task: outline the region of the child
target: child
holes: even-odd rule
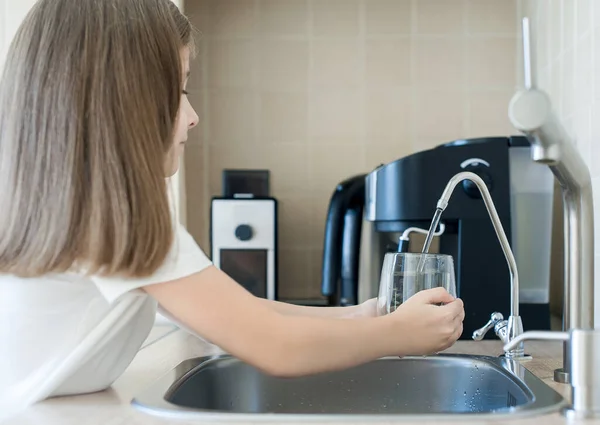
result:
[[[0,83],[0,337],[0,418],[48,397],[106,390],[127,367],[152,328],[157,308],[182,327],[269,374],[291,377],[351,367],[387,355],[418,355],[440,351],[452,345],[462,333],[463,303],[441,289],[420,292],[391,314],[376,318],[374,300],[355,307],[309,308],[255,297],[213,265],[170,211],[166,178],[176,172],[188,133],[199,121],[185,90],[194,45],[190,23],[169,0],[38,0],[21,26],[11,46]]]

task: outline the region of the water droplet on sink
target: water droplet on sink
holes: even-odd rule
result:
[[[466,390],[463,394],[465,397],[467,394]]]

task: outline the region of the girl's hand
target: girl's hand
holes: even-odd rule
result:
[[[411,297],[390,314],[390,319],[394,318],[397,325],[397,332],[403,335],[402,347],[398,347],[398,351],[406,355],[425,355],[439,352],[453,345],[463,332],[464,309],[462,300],[453,298],[444,288],[435,288],[428,290],[420,291]]]

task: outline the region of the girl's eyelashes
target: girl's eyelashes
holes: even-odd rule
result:
[[[184,95],[188,95],[189,94],[186,90],[182,90],[182,92]]]

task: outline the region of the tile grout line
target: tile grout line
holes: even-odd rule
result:
[[[254,0],[254,4],[253,11],[255,24],[252,39],[252,49],[254,50],[252,68],[252,101],[254,106],[253,109],[253,145],[255,146],[263,144],[265,142],[261,139],[262,133],[262,105],[263,89],[260,76],[262,71],[260,56],[260,48],[259,39],[262,40],[260,27],[261,13],[261,2],[258,0]]]
[[[468,29],[470,20],[469,19],[469,9],[467,1],[463,0],[463,30],[462,34],[463,38],[461,45],[462,63],[463,69],[461,70],[462,74],[461,82],[463,101],[463,119],[461,131],[466,137],[471,134],[472,127],[471,122],[470,88],[469,79],[469,51],[467,46],[470,33]]]
[[[358,58],[360,66],[360,92],[359,96],[360,106],[360,129],[359,131],[362,141],[361,145],[362,149],[362,161],[361,168],[365,170],[367,169],[367,162],[366,158],[368,149],[367,149],[370,141],[367,138],[367,127],[366,123],[367,109],[366,103],[367,97],[367,81],[366,68],[367,64],[366,55],[366,9],[365,0],[358,1],[358,20],[359,30],[357,42],[358,44]]]
[[[306,84],[307,102],[306,101],[307,115],[306,131],[307,151],[308,160],[307,163],[307,182],[311,205],[314,205],[316,197],[313,188],[313,182],[312,175],[314,171],[313,156],[313,139],[314,125],[312,117],[311,108],[313,101],[313,94],[311,90],[314,70],[314,15],[313,0],[306,0],[307,25],[308,53]],[[312,262],[313,259],[312,250],[301,250],[307,259],[308,279],[303,288],[304,296],[309,293],[309,288],[316,284],[311,281],[319,276],[313,277],[314,268]],[[308,220],[309,234],[309,242],[313,239],[316,226],[313,208],[310,209]]]
[[[204,38],[202,52],[202,80],[201,85],[203,93],[202,100],[204,118],[202,132],[203,132],[202,149],[203,154],[202,159],[202,172],[203,178],[201,183],[202,189],[202,196],[201,207],[209,213],[203,215],[203,221],[201,226],[203,233],[200,239],[199,243],[204,244],[209,258],[212,258],[209,240],[210,226],[210,206],[211,190],[209,178],[211,174],[209,158],[211,154],[211,145],[210,141],[211,129],[210,96],[208,66],[209,49],[211,48],[209,41]]]
[[[417,96],[417,90],[415,82],[416,80],[416,53],[415,36],[417,32],[417,0],[411,0],[410,32],[409,51],[409,85],[410,89],[409,96],[410,100],[409,121],[409,129],[408,133],[410,138],[410,143],[411,151],[415,151],[417,144],[417,137],[415,125],[414,113]]]

